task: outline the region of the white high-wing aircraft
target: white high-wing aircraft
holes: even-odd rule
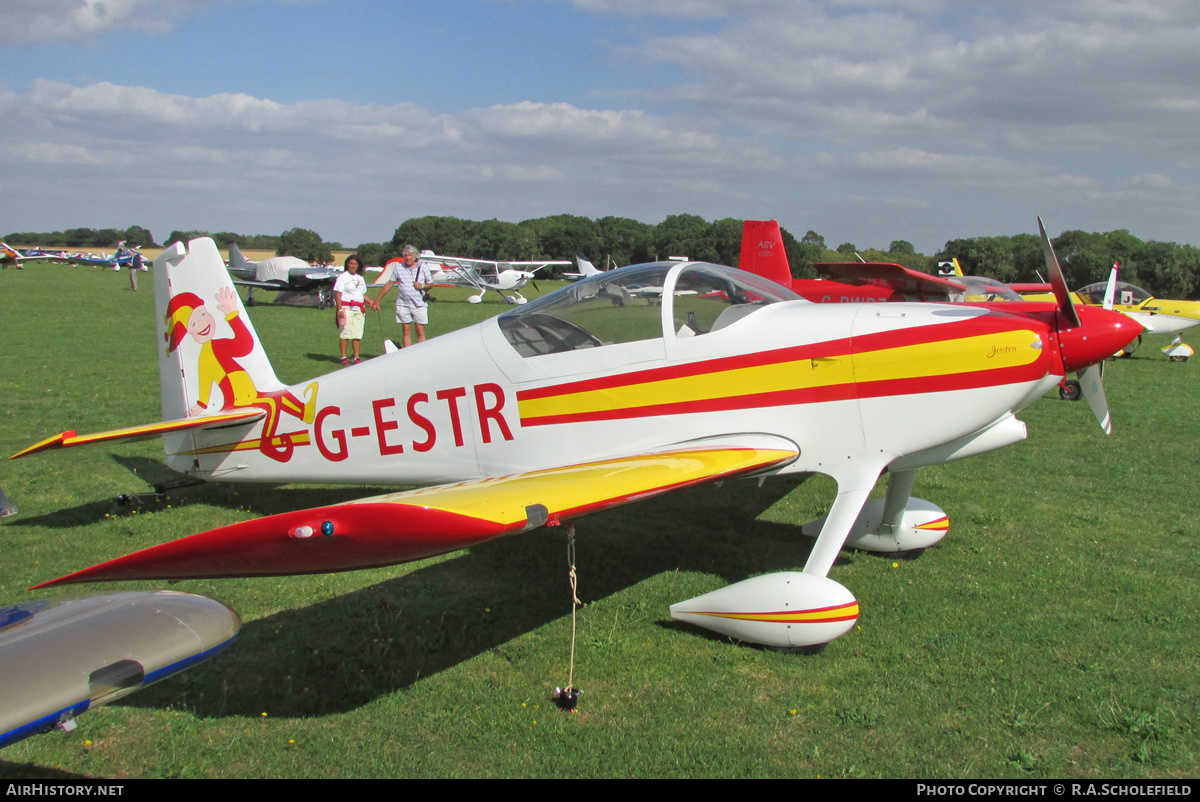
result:
[[[815,649],[853,628],[859,605],[850,591],[827,576],[843,546],[889,553],[924,549],[947,534],[945,512],[910,495],[917,469],[999,448],[1027,436],[1017,414],[1071,372],[1098,363],[1141,331],[1130,318],[1104,309],[1073,307],[1047,240],[1046,251],[1062,290],[1056,303],[979,306],[929,303],[817,304],[754,274],[699,262],[666,262],[626,267],[583,280],[490,320],[289,388],[278,381],[210,239],[168,249],[155,261],[163,422],[81,437],[69,431],[32,446],[16,456],[87,443],[164,436],[168,466],[189,476],[223,481],[418,484],[421,488],[236,523],[139,551],[38,585],[114,580],[298,574],[372,567],[425,558],[693,485],[733,478],[820,472],[836,479],[837,493],[827,518],[805,529],[817,538],[802,569],[749,579],[672,607],[672,616],[747,641],[793,651]],[[885,500],[867,501],[884,471],[891,473]],[[627,300],[638,285],[663,287],[660,297]]]
[[[571,261],[555,260],[512,262],[500,262],[470,258],[442,256],[427,250],[420,253],[420,260],[430,265],[432,283],[438,285],[470,287],[479,291],[467,299],[471,303],[480,303],[486,291],[492,290],[501,294],[508,303],[520,305],[528,301],[519,293],[520,289],[533,280],[537,271],[545,267],[557,265],[570,265]],[[383,283],[386,279],[386,273],[375,283]]]

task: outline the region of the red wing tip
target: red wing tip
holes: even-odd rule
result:
[[[93,578],[89,576],[98,565],[90,568],[84,569],[43,582],[28,588],[28,590],[38,590],[63,585],[93,581],[105,581],[110,578],[104,577]]]
[[[76,430],[69,430],[45,439],[10,456],[9,459],[15,459],[24,456],[55,448],[63,447],[67,440],[77,436]]]
[[[68,584],[67,580],[69,575],[67,576],[61,577],[29,587],[27,590],[32,591],[57,586],[61,584]]]

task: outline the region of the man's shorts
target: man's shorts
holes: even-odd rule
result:
[[[416,307],[411,307],[403,305],[396,305],[396,323],[417,323],[423,326],[428,324],[428,307],[424,306]]]
[[[346,314],[345,323],[341,328],[339,335],[340,339],[347,340],[359,340],[363,339],[365,314],[358,309],[344,308],[342,311]]]

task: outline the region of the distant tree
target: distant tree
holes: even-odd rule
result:
[[[1046,271],[1045,267],[1044,252],[1040,236],[1030,233],[1022,233],[1009,237],[1014,276],[1010,281],[1027,282],[1033,282],[1040,281],[1039,274],[1044,277]]]
[[[609,263],[618,266],[647,262],[653,258],[651,241],[653,226],[627,218],[609,216],[597,220],[594,227],[595,237],[594,244],[580,243],[575,247],[575,253],[582,252],[599,266]],[[573,257],[574,253],[562,254],[566,258]]]
[[[507,261],[520,260],[517,232],[517,224],[504,222],[494,218],[471,225],[473,230],[468,253],[460,255],[486,259]]]
[[[82,247],[91,246],[95,237],[95,231],[89,228],[74,228],[63,231],[64,237],[63,244],[72,247]]]
[[[815,246],[822,251],[826,250],[826,245],[824,237],[813,230],[809,230],[800,240],[801,244]]]
[[[330,247],[325,243],[317,232],[299,228],[292,228],[280,235],[279,245],[276,250],[277,255],[291,255],[311,263],[328,263],[332,261],[332,253]]]
[[[852,243],[846,242],[839,245],[836,250],[836,253],[852,255],[857,252],[858,248]]]
[[[466,251],[470,245],[470,232],[468,222],[454,217],[427,216],[404,221],[396,230],[390,242],[385,245],[385,258],[391,258],[400,255],[404,246],[410,244],[421,250],[427,249],[443,255],[470,256]]]
[[[1150,241],[1143,243],[1135,255],[1139,265],[1139,283],[1156,296],[1169,299],[1187,299],[1200,287],[1200,250],[1190,245]]]
[[[1112,262],[1108,255],[1108,244],[1103,234],[1085,232],[1080,230],[1064,231],[1059,237],[1053,239],[1054,248],[1069,287],[1075,289],[1093,283],[1106,280],[1109,274]]]
[[[534,258],[557,259],[570,258],[580,251],[587,253],[595,251],[597,246],[596,227],[590,218],[566,214],[561,214],[523,222],[522,226],[530,225],[535,233],[540,250]]]
[[[115,247],[124,237],[124,231],[113,228],[107,228],[97,231],[91,244],[100,247]]]
[[[713,222],[710,227],[709,240],[717,255],[715,263],[737,267],[740,258],[743,220],[735,218],[725,218]]]
[[[219,248],[227,248],[231,245],[237,245],[239,249],[246,250],[250,248],[247,242],[247,237],[231,232],[217,232],[211,236]]]
[[[810,278],[817,276],[815,271],[809,266],[813,263],[823,261],[827,248],[823,236],[812,230],[808,230],[800,240],[796,241],[785,229],[781,229],[793,277]]]
[[[122,237],[126,242],[129,247],[140,247],[153,248],[157,246],[150,231],[143,227],[134,225],[126,229]]]
[[[949,261],[953,258],[957,258],[965,275],[990,277],[1006,283],[1017,280],[1017,272],[1014,260],[1013,243],[1011,237],[1001,236],[999,237],[978,237],[947,242],[945,248],[936,258],[940,261]]]
[[[653,241],[657,258],[665,259],[671,256],[685,256],[694,260],[716,262],[720,260],[720,256],[713,240],[711,226],[700,216],[689,214],[670,215],[654,228]]]
[[[913,245],[909,242],[905,240],[896,240],[891,242],[887,252],[893,255],[911,255],[916,253]]]
[[[193,239],[212,236],[208,232],[197,230],[188,231],[178,230],[173,230],[167,239],[165,245],[170,245],[171,243],[178,242],[185,244]],[[218,241],[218,245],[223,244]]]
[[[280,235],[274,235],[259,234],[244,236],[245,244],[238,246],[251,249],[262,250],[269,250],[278,251],[280,240]]]
[[[382,266],[384,263],[384,245],[381,243],[361,243],[355,252],[361,257],[363,266]]]

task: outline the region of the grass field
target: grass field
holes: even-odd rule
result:
[[[1169,364],[1157,350],[1164,338],[1150,338],[1134,358],[1110,364],[1105,378],[1116,431],[1104,438],[1086,406],[1049,396],[1022,414],[1031,437],[1017,446],[919,473],[915,492],[948,510],[952,529],[944,542],[911,563],[847,552],[831,572],[863,605],[858,628],[811,658],[740,646],[669,621],[668,605],[755,574],[801,568],[810,547],[794,526],[824,513],[834,487],[829,480],[706,487],[580,519],[578,526],[579,636],[575,682],[585,691],[578,714],[558,713],[548,695],[567,679],[570,626],[566,547],[560,532],[543,530],[428,561],[386,569],[280,579],[188,581],[172,587],[218,598],[241,613],[245,626],[237,642],[222,655],[161,684],[80,717],[76,732],[43,734],[0,751],[0,777],[987,777],[1034,778],[1195,777],[1200,763],[1197,608],[1200,381],[1195,364]],[[159,419],[153,303],[149,273],[134,294],[124,276],[86,268],[32,266],[0,273],[7,320],[0,330],[0,451],[9,454],[65,428],[86,432]],[[178,492],[167,503],[118,508],[113,499],[168,478],[157,442],[37,456],[0,465],[0,484],[21,513],[0,522],[0,604],[29,599],[28,586],[130,551],[237,520],[365,496],[375,488],[207,485]],[[295,382],[336,369],[337,346],[331,312],[262,305],[250,313],[282,380]],[[500,303],[462,304],[466,291],[439,290],[429,330],[435,335],[503,310]],[[375,355],[397,326],[370,318],[363,352]],[[124,583],[96,589],[161,587],[162,583]]]

